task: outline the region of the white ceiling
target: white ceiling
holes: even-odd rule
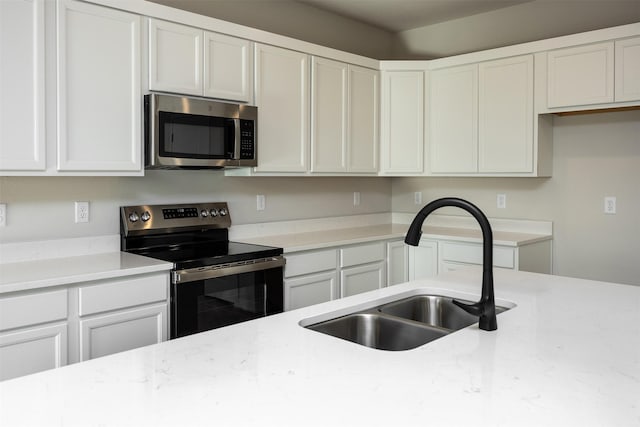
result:
[[[300,3],[304,3],[314,7],[372,25],[394,33],[474,15],[533,1],[535,0],[294,0]],[[570,1],[568,0],[554,0],[558,1]]]

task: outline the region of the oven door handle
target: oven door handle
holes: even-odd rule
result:
[[[253,260],[196,268],[173,271],[172,274],[173,283],[178,284],[221,277],[237,274],[255,272],[284,266],[287,260],[282,256],[277,256]]]

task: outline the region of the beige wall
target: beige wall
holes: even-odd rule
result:
[[[0,177],[0,201],[8,205],[7,226],[0,229],[0,242],[28,241],[119,234],[119,206],[141,204],[228,201],[234,225],[238,224],[386,212],[391,210],[391,183],[389,178],[280,178],[226,177],[220,171],[147,171],[145,177],[118,178],[100,177]],[[90,223],[74,224],[73,201],[90,201]],[[257,212],[256,208],[256,194],[266,195],[266,210]],[[361,205],[353,206],[353,191],[361,192]]]
[[[395,35],[393,46],[393,59],[430,59],[461,54],[592,30],[632,23],[640,21],[640,3],[636,0],[580,1],[554,1],[538,0],[463,18],[448,21],[402,32]],[[575,13],[578,7],[580,13]]]
[[[466,198],[475,203],[490,217],[549,220],[554,224],[554,274],[640,285],[640,111],[554,117],[554,156],[553,176],[548,178],[396,178],[392,184],[392,205],[395,212],[416,212],[420,208],[413,204],[413,192],[422,190],[424,202],[441,197],[453,196]],[[603,210],[604,196],[616,196],[618,213],[614,215],[604,215]],[[496,196],[499,192],[507,195],[507,209],[496,209]],[[440,211],[452,214],[465,214],[453,209]]]

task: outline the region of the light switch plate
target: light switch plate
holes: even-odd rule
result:
[[[256,207],[257,211],[264,211],[266,206],[266,199],[264,195],[257,195],[256,198]]]
[[[0,206],[0,227],[5,227],[6,225],[7,219],[6,221],[7,210],[7,206],[5,203],[1,203]]]

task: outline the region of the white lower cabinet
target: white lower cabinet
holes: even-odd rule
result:
[[[59,367],[67,364],[67,322],[55,324],[22,329],[6,333],[0,333],[0,381]]]
[[[420,241],[419,246],[410,246],[408,251],[409,259],[408,263],[409,267],[409,280],[428,278],[436,276],[439,272],[438,267],[438,242],[436,241],[424,239]]]
[[[0,296],[0,381],[65,365],[67,361],[68,312],[67,293],[66,288],[53,291],[41,292],[22,292]]]
[[[112,313],[80,320],[80,360],[82,361],[161,342],[167,340],[167,304],[163,303],[150,306]]]
[[[289,279],[285,279],[285,310],[291,310],[303,307],[333,300],[337,298],[337,276],[335,270],[331,271],[307,275]]]
[[[287,262],[284,273],[284,307],[285,311],[291,310],[381,288],[387,286],[387,241],[379,241],[372,243],[360,244],[285,254]],[[397,253],[393,264],[399,266],[404,264],[404,259],[397,259]],[[402,276],[400,281],[396,282],[406,281]]]
[[[168,294],[169,278],[166,272],[154,273],[57,287],[55,290],[35,290],[0,294],[0,380],[4,380],[147,345],[158,343],[166,340],[168,336]]]
[[[386,286],[385,266],[386,256],[386,250],[384,242],[376,242],[365,244],[355,245],[340,249],[340,296],[344,297],[381,288]]]
[[[78,303],[79,325],[74,357],[78,362],[114,353],[161,342],[167,340],[168,310],[168,274],[155,274],[83,284],[78,289]]]
[[[483,244],[479,243],[439,240],[425,240],[420,242],[420,246],[410,248],[409,255],[409,262],[410,280],[433,277],[440,273],[454,271],[467,266],[483,264]],[[551,274],[552,270],[551,246],[552,240],[547,240],[518,246],[511,246],[493,245],[493,267],[542,273]]]
[[[341,270],[340,284],[341,296],[344,297],[382,288],[386,284],[385,275],[385,266],[383,261],[375,263]]]
[[[403,239],[401,240],[387,242],[387,262],[386,266],[387,276],[387,286],[393,285],[406,282],[409,280],[408,264],[409,245],[405,244]]]
[[[286,265],[284,271],[284,310],[287,311],[332,300],[338,298],[337,253],[336,249],[325,249],[314,251],[309,251],[291,254],[286,254]]]

